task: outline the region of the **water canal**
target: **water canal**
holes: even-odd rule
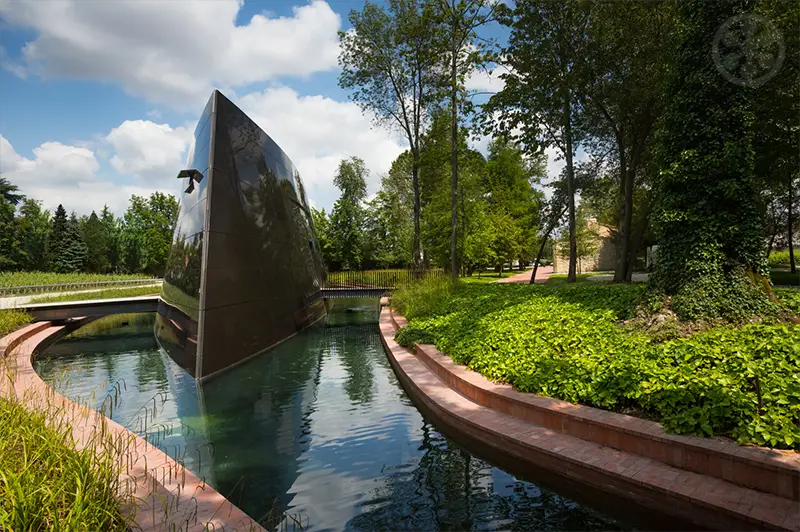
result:
[[[518,478],[474,455],[439,432],[415,407],[399,384],[383,352],[377,326],[377,309],[374,301],[340,300],[325,325],[306,330],[269,352],[197,388],[193,379],[160,350],[153,336],[154,315],[107,316],[79,329],[48,348],[36,362],[36,369],[44,379],[69,398],[80,398],[98,410],[104,404],[113,419],[149,438],[171,456],[183,459],[187,467],[264,525],[274,525],[280,515],[289,515],[306,530],[622,530],[629,526],[555,492]],[[118,400],[112,409],[108,408],[114,395]]]

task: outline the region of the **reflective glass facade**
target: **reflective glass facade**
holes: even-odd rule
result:
[[[289,159],[268,135],[222,94],[215,90],[199,121],[187,168],[199,170],[203,177],[191,187],[187,178],[166,271],[156,333],[162,345],[175,360],[199,379],[206,378],[274,345],[315,321],[325,313],[324,303],[319,297],[323,269],[309,208],[300,176]]]

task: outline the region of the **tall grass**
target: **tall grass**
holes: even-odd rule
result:
[[[76,451],[72,436],[72,429],[66,423],[54,420],[41,411],[31,411],[13,398],[0,398],[0,530],[17,531],[128,530],[129,524],[120,511],[120,502],[116,493],[119,471],[113,456],[109,454],[98,454],[90,446]]]
[[[160,286],[145,286],[141,287],[124,288],[99,290],[49,296],[34,297],[30,303],[60,302],[118,298],[131,297],[149,295],[158,295],[160,292]]]
[[[33,320],[32,316],[25,312],[13,309],[6,310],[0,310],[0,337],[1,337],[12,332],[24,324],[25,324]]]
[[[11,287],[35,285],[79,283],[127,280],[135,280],[148,278],[151,276],[144,274],[100,274],[78,273],[66,273],[44,272],[33,271],[31,272],[0,272],[0,287]]]
[[[442,306],[454,293],[458,286],[449,278],[427,278],[412,284],[393,293],[391,299],[392,306],[409,320],[418,317],[430,315]]]

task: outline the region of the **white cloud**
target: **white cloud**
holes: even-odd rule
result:
[[[502,67],[497,67],[487,70],[475,70],[466,80],[465,86],[468,90],[480,92],[496,93],[503,89],[505,85],[505,81],[498,76],[503,72]]]
[[[19,156],[5,137],[0,137],[0,171],[30,196],[44,200],[46,206],[52,208],[62,202],[67,209],[83,213],[98,209],[106,202],[118,213],[124,212],[130,194],[148,195],[155,190],[176,194],[177,190],[176,172],[184,165],[187,149],[192,139],[193,126],[172,126],[145,120],[126,120],[103,137],[95,152],[90,144],[68,146],[57,142],[47,142],[34,149],[32,159]],[[339,193],[332,181],[341,160],[351,156],[361,157],[370,171],[367,187],[372,194],[379,188],[379,176],[389,170],[392,162],[406,147],[396,136],[384,129],[374,126],[355,103],[338,101],[322,96],[302,96],[288,87],[275,87],[245,95],[236,102],[253,120],[273,138],[292,160],[302,175],[310,201],[316,206],[330,210]],[[113,176],[101,174],[98,155],[119,175]]]
[[[111,166],[120,173],[136,176],[144,184],[163,185],[165,181],[173,180],[183,164],[184,156],[193,134],[187,127],[177,127],[173,128],[166,124],[157,124],[151,121],[141,120],[127,120],[107,134],[106,139],[115,152],[110,161]]]
[[[33,149],[34,159],[29,159],[18,154],[8,140],[0,135],[0,172],[20,186],[26,185],[63,184],[68,185],[94,179],[96,173],[99,169],[99,164],[92,150],[83,147],[65,145],[59,142],[46,142]]]
[[[337,34],[342,20],[325,1],[316,1],[293,9],[292,17],[269,17],[263,14],[254,15],[246,25],[236,26],[235,21],[242,4],[241,0],[186,0],[179,2],[136,0],[105,2],[88,2],[80,0],[47,1],[39,0],[34,2],[0,2],[0,15],[7,23],[36,30],[38,37],[23,46],[21,63],[6,63],[5,68],[20,76],[34,73],[44,77],[60,77],[86,79],[118,83],[129,93],[181,108],[194,109],[207,99],[213,87],[229,88],[249,83],[273,80],[282,76],[302,76],[336,67],[339,48]]]
[[[351,102],[341,102],[322,96],[301,96],[289,87],[278,87],[244,95],[237,103],[263,130],[269,134],[294,163],[303,178],[308,196],[318,205],[329,210],[339,193],[333,184],[333,177],[340,161],[344,158],[355,156],[362,158],[371,173],[368,183],[369,191],[376,191],[379,185],[379,175],[388,171],[395,158],[405,149],[405,145],[383,128],[373,127],[369,117],[363,115],[359,107]]]
[[[130,182],[117,183],[101,179],[98,175],[100,164],[92,150],[83,146],[67,145],[57,142],[46,142],[32,150],[34,155],[32,159],[19,155],[7,139],[0,135],[0,173],[14,184],[18,186],[23,194],[42,201],[45,208],[53,210],[61,203],[69,211],[74,211],[79,214],[86,214],[94,210],[99,211],[106,203],[117,214],[123,213],[132,194],[147,195],[156,190],[175,193],[175,185],[171,181],[166,183],[166,187],[143,186]]]

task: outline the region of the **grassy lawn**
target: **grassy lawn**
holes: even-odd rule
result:
[[[485,271],[480,273],[480,276],[476,273],[468,277],[463,277],[459,279],[461,282],[469,284],[485,284],[494,282],[502,278],[507,278],[529,270],[522,270],[504,271],[499,277],[495,271]]]
[[[770,277],[774,285],[787,285],[800,286],[800,272],[792,274],[787,268],[787,270],[772,269],[770,273]]]
[[[77,452],[73,446],[71,428],[65,424],[53,424],[51,419],[43,413],[29,411],[17,402],[0,398],[0,530],[14,531],[75,530],[128,530],[128,524],[121,514],[114,488],[120,472],[111,457],[98,458],[93,448],[89,447]]]
[[[2,288],[35,285],[40,285],[95,282],[146,279],[150,277],[145,274],[99,274],[73,273],[63,274],[51,272],[2,272],[0,275],[0,292]]]
[[[566,284],[567,280],[567,274],[552,274],[548,279],[546,284],[555,285],[562,284]],[[588,277],[608,274],[608,272],[590,272],[588,273],[576,274],[576,282],[578,283],[587,281]]]
[[[31,300],[31,303],[39,303],[69,301],[76,301],[130,297],[149,295],[158,295],[160,292],[160,286],[143,286],[139,287],[112,289],[108,289],[97,291],[90,291],[77,293],[49,296],[36,297]]]
[[[646,333],[620,322],[631,317],[645,288],[644,284],[620,285],[601,283],[546,285],[447,285],[430,283],[394,294],[392,303],[411,320],[409,326],[398,334],[398,341],[406,346],[416,341],[434,344],[450,357],[495,381],[512,383],[517,389],[619,412],[626,412],[661,421],[671,432],[704,435],[723,435],[745,443],[800,449],[800,326],[783,323],[753,323],[741,327],[721,326],[687,337],[658,342]],[[779,296],[796,311],[800,309],[800,292],[778,290]]]

